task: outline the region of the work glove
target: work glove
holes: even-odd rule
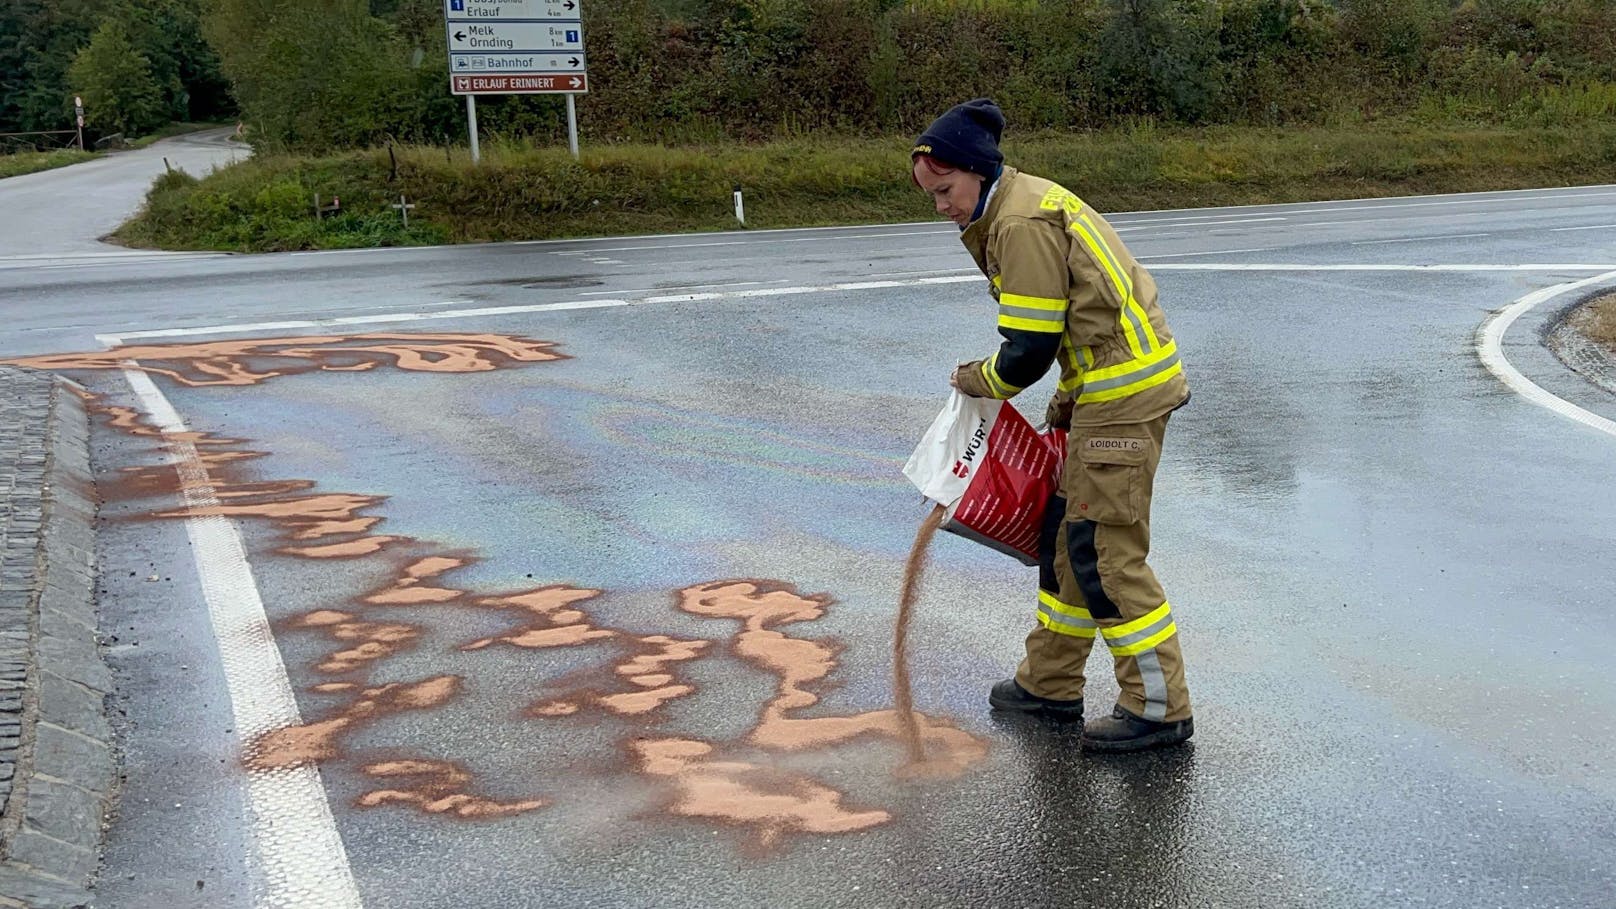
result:
[[[969,396],[983,398],[990,398],[994,397],[982,372],[983,361],[979,360],[957,366],[950,377],[950,386]]]
[[[1051,399],[1046,408],[1045,422],[1050,429],[1069,430],[1074,404],[1073,398],[1058,392]]]

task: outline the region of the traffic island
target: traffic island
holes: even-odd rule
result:
[[[1590,299],[1567,310],[1548,332],[1546,339],[1550,347],[1564,364],[1595,385],[1616,396],[1616,294],[1607,289]]]
[[[116,765],[105,705],[112,678],[100,655],[96,634],[94,525],[97,503],[89,460],[87,415],[79,386],[48,373],[0,366],[0,907],[59,909],[89,905],[102,835],[116,780]]]

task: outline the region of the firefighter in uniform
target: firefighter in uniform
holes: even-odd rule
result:
[[[992,100],[980,99],[953,107],[923,132],[912,152],[913,178],[962,229],[961,239],[989,281],[998,305],[998,332],[1005,338],[994,356],[958,367],[950,382],[968,395],[1008,400],[1059,364],[1060,379],[1046,416],[1052,426],[1070,429],[1065,474],[1044,521],[1036,621],[1017,674],[994,685],[989,700],[993,708],[1081,719],[1083,712],[1084,666],[1097,636],[1111,651],[1121,692],[1112,714],[1086,724],[1082,747],[1099,751],[1131,751],[1183,742],[1194,733],[1175,619],[1162,587],[1148,564],[1151,495],[1169,414],[1189,400],[1188,385],[1151,276],[1132,257],[1109,224],[1075,194],[1052,182],[1005,166],[998,145],[1005,118]]]

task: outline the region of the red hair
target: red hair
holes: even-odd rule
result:
[[[959,168],[942,161],[928,154],[919,154],[914,156],[913,160],[923,164],[932,174],[941,176],[958,172]],[[911,167],[911,179],[918,186],[920,185]]]

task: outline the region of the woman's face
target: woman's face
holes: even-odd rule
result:
[[[932,195],[937,211],[962,227],[968,225],[979,201],[983,179],[978,175],[962,170],[957,170],[944,174],[936,174],[923,162],[917,159],[913,163],[914,178],[921,188]]]

